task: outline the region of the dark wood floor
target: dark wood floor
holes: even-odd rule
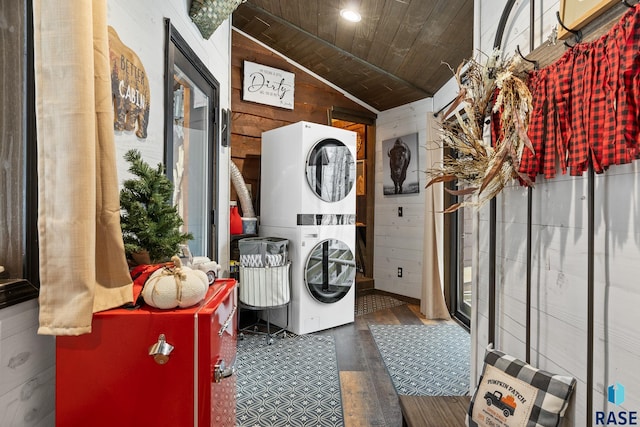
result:
[[[427,320],[419,311],[419,306],[414,302],[355,317],[354,323],[323,331],[333,335],[336,345],[338,366],[340,373],[342,399],[345,427],[358,427],[375,426],[398,427],[402,425],[402,421],[398,397],[376,345],[368,327],[369,324],[434,324],[438,322]]]

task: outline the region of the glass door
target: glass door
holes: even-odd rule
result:
[[[474,275],[472,261],[473,249],[472,244],[475,238],[473,226],[473,207],[462,207],[454,212],[445,215],[444,222],[445,230],[445,251],[448,260],[445,264],[445,285],[447,289],[447,302],[450,310],[457,319],[468,327],[470,326],[471,312],[471,295]],[[462,201],[462,196],[453,195],[445,190],[444,200],[445,208]],[[462,190],[453,182],[445,183],[445,189],[456,190]]]
[[[218,169],[217,146],[219,139],[218,119],[219,105],[219,85],[211,73],[195,54],[167,20],[166,81],[165,111],[166,137],[165,159],[166,171],[174,186],[173,202],[183,220],[182,232],[193,233],[194,239],[188,242],[190,252],[195,256],[205,256],[216,260],[217,238],[216,224],[217,206],[217,173]]]
[[[174,186],[173,202],[184,221],[184,230],[193,234],[194,238],[189,244],[192,253],[201,254],[208,254],[208,196],[211,192],[208,176],[209,168],[207,161],[209,149],[210,117],[210,100],[206,93],[196,85],[181,68],[176,65],[174,69],[174,88],[173,93],[174,107],[172,157],[171,170],[166,171],[171,175]]]
[[[467,320],[465,323],[469,324],[471,315],[471,293],[473,276],[472,265],[472,252],[473,232],[472,211],[472,207],[464,207],[458,210],[458,245],[461,250],[458,251],[459,255],[458,264],[459,278],[456,284],[456,317],[461,317]]]

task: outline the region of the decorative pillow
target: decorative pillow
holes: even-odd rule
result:
[[[570,397],[575,387],[576,381],[573,377],[552,374],[534,367],[502,352],[488,348],[485,357],[483,372],[470,404],[466,420],[469,427],[547,427],[558,426],[567,408]]]

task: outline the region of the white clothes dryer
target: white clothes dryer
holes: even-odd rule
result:
[[[271,311],[270,320],[275,324],[299,335],[318,331],[354,322],[356,261],[354,252],[355,244],[355,225],[321,225],[315,226],[281,227],[261,226],[260,234],[266,236],[276,236],[288,239],[288,247],[291,264],[291,300],[288,307]]]
[[[355,202],[356,198],[354,186],[356,175],[356,133],[348,130],[307,122],[299,122],[262,133],[261,160],[261,195],[260,224],[269,226],[290,227],[321,224],[348,225],[355,224]]]

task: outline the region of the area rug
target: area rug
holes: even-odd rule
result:
[[[374,294],[368,294],[366,295],[358,296],[356,299],[355,312],[355,316],[360,316],[371,313],[376,311],[406,304],[405,302],[389,296],[388,295]]]
[[[469,394],[470,369],[470,340],[469,333],[458,325],[452,324],[422,325],[372,325],[369,327],[398,395],[423,395],[444,396],[465,395]]]
[[[281,426],[320,426],[335,427],[344,425],[339,376],[334,339],[330,336],[308,334],[303,336],[292,335],[274,338],[273,343],[268,345],[264,335],[245,335],[243,339],[238,339],[237,364],[237,391],[236,420],[237,426],[256,427]]]

